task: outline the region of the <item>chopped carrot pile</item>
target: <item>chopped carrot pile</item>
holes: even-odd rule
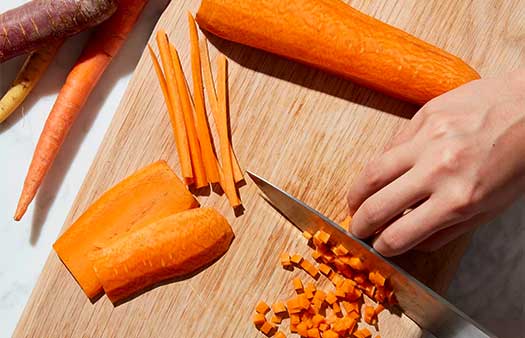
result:
[[[257,306],[253,321],[256,327],[263,333],[267,335],[275,334],[277,338],[287,337],[282,331],[275,332],[278,328],[272,324],[280,325],[285,318],[290,318],[290,333],[297,333],[303,337],[322,338],[342,338],[346,337],[363,338],[370,338],[373,334],[366,328],[357,329],[357,324],[361,321],[377,327],[379,313],[387,306],[396,304],[396,298],[387,278],[377,271],[369,271],[361,258],[352,255],[349,249],[339,243],[335,243],[329,234],[323,231],[318,231],[314,235],[304,231],[303,236],[315,246],[312,257],[318,262],[318,266],[299,254],[290,255],[286,253],[282,253],[279,258],[282,266],[286,268],[296,266],[312,277],[317,280],[321,274],[331,281],[334,289],[326,291],[321,289],[313,282],[304,283],[299,276],[293,278],[292,282],[296,295],[290,298],[286,302],[276,301],[271,308],[273,315],[268,323],[264,315],[271,309],[262,300]],[[363,298],[366,294],[377,305],[372,305]]]

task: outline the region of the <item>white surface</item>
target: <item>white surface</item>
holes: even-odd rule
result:
[[[56,238],[111,119],[151,31],[167,1],[151,1],[127,43],[104,75],[72,129],[37,197],[21,222],[15,223],[12,218],[24,179],[38,136],[59,89],[78,54],[86,35],[81,35],[70,39],[62,48],[58,56],[38,86],[19,110],[5,123],[0,126],[0,226],[0,337],[8,337],[13,330]],[[523,337],[525,321],[523,314],[525,275],[523,249],[525,245],[525,211],[522,200],[502,217],[478,231],[449,293],[450,300],[485,325],[502,337]],[[19,58],[0,65],[0,92],[4,92],[23,60]],[[21,4],[23,0],[0,0],[0,12]]]

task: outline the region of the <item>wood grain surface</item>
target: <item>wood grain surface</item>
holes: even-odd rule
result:
[[[233,142],[242,166],[271,180],[335,220],[342,220],[346,213],[345,194],[352,181],[363,167],[407,121],[417,108],[319,71],[253,49],[210,37],[212,58],[220,50],[231,59],[230,73],[231,122]],[[246,211],[236,218],[225,197],[214,195],[199,197],[201,204],[218,208],[232,223],[236,236],[232,246],[225,256],[209,268],[190,279],[161,286],[115,308],[104,296],[92,305],[53,251],[49,257],[14,333],[14,337],[263,337],[251,325],[253,307],[260,298],[272,301],[289,297],[292,293],[291,279],[297,274],[279,269],[278,254],[283,250],[304,253],[309,251],[300,233],[269,206],[259,195],[255,186],[250,181],[240,189]],[[400,1],[359,0],[350,2],[356,8],[439,46],[459,56],[475,67],[484,76],[491,76],[525,64],[525,2],[519,0],[431,1],[404,0]],[[149,57],[146,50],[140,61],[122,101],[65,223],[66,228],[104,191],[137,169],[159,159],[165,159],[178,170],[176,151],[167,113]],[[439,292],[446,290],[469,239],[463,238],[432,255],[410,254],[399,259],[410,272]],[[184,68],[189,72],[189,37],[187,32],[186,11],[196,12],[199,0],[172,1],[156,26],[167,30],[180,52]],[[383,338],[413,338],[422,336],[420,329],[406,317],[399,317],[383,312],[380,317],[379,327]]]

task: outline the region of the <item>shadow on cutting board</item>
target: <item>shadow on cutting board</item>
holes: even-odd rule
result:
[[[150,2],[142,14],[136,26],[119,53],[113,60],[93,91],[70,131],[59,153],[45,179],[34,201],[34,210],[31,228],[30,243],[34,246],[37,242],[43,225],[46,220],[50,208],[53,203],[65,177],[84,140],[86,134],[92,126],[100,110],[107,99],[109,94],[119,79],[133,72],[140,58],[155,24],[169,1],[163,0],[158,2]],[[83,44],[77,41],[75,45],[64,45],[59,53],[63,55],[71,54],[70,48],[78,49],[78,53],[72,58],[68,57],[68,66],[61,66],[61,77],[58,81],[51,76],[45,76],[24,105],[26,110],[32,106],[42,95],[58,92],[65,79],[66,75],[81,49]],[[0,133],[23,117],[19,109],[11,119],[6,127],[0,127]]]
[[[203,31],[207,38],[221,53],[225,54],[228,58],[249,69],[320,92],[333,96],[361,105],[365,106],[407,119],[411,118],[418,110],[416,106],[393,98],[373,90],[358,85],[352,82],[320,70],[270,53],[222,39],[208,32]]]

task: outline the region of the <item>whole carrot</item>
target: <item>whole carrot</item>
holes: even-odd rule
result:
[[[92,91],[112,59],[118,52],[148,0],[121,0],[118,9],[112,17],[100,25],[89,39],[82,53],[68,76],[64,85],[61,90],[46,122],[35,150],[24,184],[23,188],[14,217],[17,221],[21,219],[35,195],[44,178],[51,166],[60,148],[79,112],[83,107]]]

